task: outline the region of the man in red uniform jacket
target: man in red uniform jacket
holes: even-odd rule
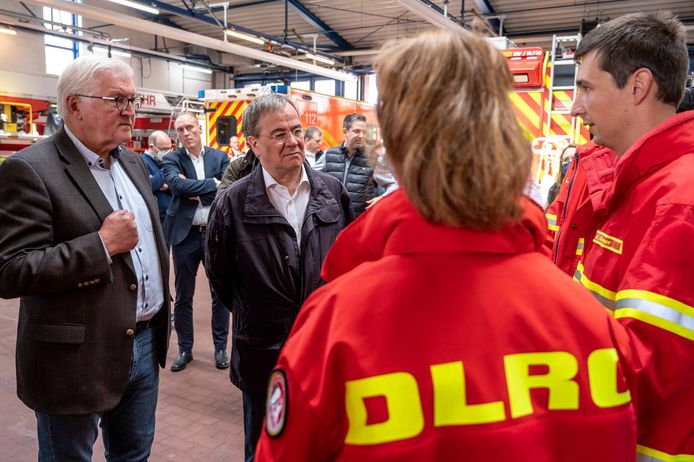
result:
[[[450,460],[600,462],[635,461],[635,420],[631,404],[628,337],[623,329],[588,293],[560,272],[542,253],[546,224],[541,208],[522,196],[530,168],[530,150],[518,127],[507,96],[511,79],[502,55],[480,37],[461,29],[427,34],[392,44],[377,59],[380,104],[378,116],[389,158],[402,188],[380,201],[340,234],[325,260],[322,276],[328,283],[312,295],[302,307],[270,381],[265,426],[256,455],[256,461],[446,461]],[[411,129],[413,108],[432,115],[436,133]],[[445,73],[450,81],[442,87],[439,77]],[[467,136],[448,136],[463,131]]]
[[[694,112],[674,114],[682,96],[689,64],[684,26],[668,13],[638,14],[618,18],[589,33],[581,42],[575,54],[580,63],[577,77],[578,93],[571,112],[588,125],[596,143],[612,149],[618,157],[613,179],[605,183],[604,210],[595,216],[590,241],[586,240],[582,263],[578,265],[576,278],[626,327],[632,339],[636,356],[638,441],[639,460],[656,461],[694,460],[694,309]]]

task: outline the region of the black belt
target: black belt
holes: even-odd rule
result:
[[[136,327],[135,331],[137,335],[138,334],[148,328],[152,322],[152,319],[148,319],[150,320],[136,322]]]
[[[193,225],[191,228],[192,231],[198,232],[202,234],[205,234],[207,226],[205,225]]]

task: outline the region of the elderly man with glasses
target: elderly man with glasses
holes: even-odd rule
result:
[[[148,150],[144,152],[142,157],[149,172],[152,191],[157,200],[160,220],[162,227],[166,216],[166,212],[171,201],[171,193],[164,179],[163,164],[163,157],[172,150],[172,143],[167,133],[163,131],[158,130],[151,133],[148,139]]]
[[[94,442],[101,426],[107,460],[147,460],[153,443],[160,366],[164,366],[169,336],[168,256],[147,171],[140,157],[120,146],[130,140],[136,111],[142,105],[133,81],[133,71],[127,64],[107,58],[81,57],[67,66],[57,83],[58,109],[66,125],[49,138],[13,155],[0,168],[0,236],[0,298],[20,297],[16,352],[17,370],[17,392],[20,399],[37,414],[38,461],[91,461]]]
[[[252,461],[265,413],[265,398],[269,377],[302,303],[321,284],[320,269],[326,253],[339,233],[352,219],[349,195],[339,181],[332,176],[307,168],[304,162],[304,135],[298,112],[293,102],[283,95],[273,94],[259,97],[243,113],[243,130],[249,145],[261,163],[250,174],[230,185],[213,203],[207,231],[205,268],[212,284],[220,298],[233,313],[231,382],[243,391],[245,461]]]

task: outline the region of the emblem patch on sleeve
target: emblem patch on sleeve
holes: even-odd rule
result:
[[[268,435],[273,438],[278,437],[282,432],[285,426],[288,409],[288,394],[286,376],[283,370],[277,369],[272,372],[269,382],[268,392],[266,406],[266,415],[265,424]]]

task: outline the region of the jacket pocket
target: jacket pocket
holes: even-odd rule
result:
[[[35,341],[42,342],[68,344],[80,344],[84,342],[85,338],[85,325],[81,324],[70,324],[66,323],[54,324],[46,324],[35,322],[29,322],[27,329],[29,338]]]

